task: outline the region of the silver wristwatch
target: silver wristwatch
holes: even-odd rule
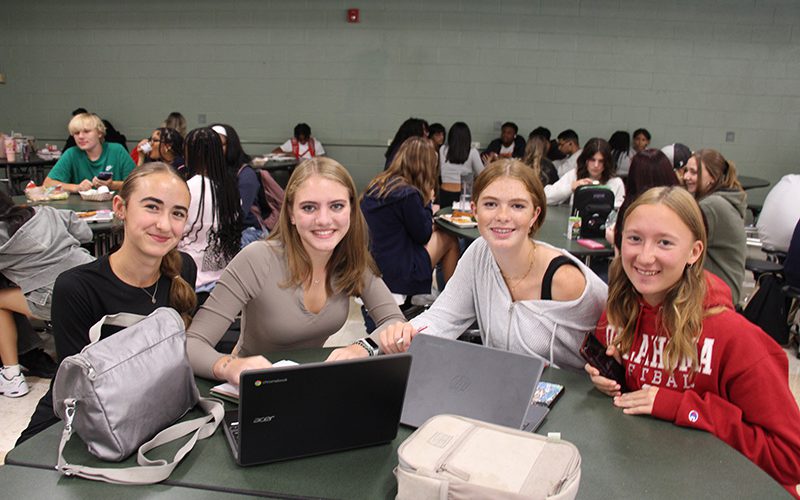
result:
[[[358,345],[366,350],[370,357],[378,355],[380,353],[380,349],[377,343],[368,337],[364,337],[354,342],[354,345]]]

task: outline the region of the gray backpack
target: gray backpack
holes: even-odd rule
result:
[[[575,498],[580,484],[581,460],[578,450],[572,443],[455,415],[438,415],[429,419],[404,441],[398,448],[399,466],[394,470],[398,483],[397,500],[453,499],[457,500],[490,498],[494,500],[553,499],[565,500]]]
[[[224,415],[222,403],[215,400],[200,398],[185,351],[185,334],[183,320],[175,310],[163,306],[146,317],[125,313],[105,316],[89,330],[90,343],[78,354],[65,358],[58,369],[53,388],[54,411],[65,423],[59,450],[58,470],[64,474],[121,484],[149,484],[164,480],[198,440],[213,434]],[[74,431],[86,444],[90,453],[103,460],[122,461],[139,449],[137,461],[141,467],[106,469],[67,464],[62,451]],[[193,437],[180,449],[169,463],[163,460],[151,461],[144,456],[148,450],[192,433]],[[183,416],[198,403],[207,415],[168,427]],[[107,338],[99,341],[103,324],[127,327]]]

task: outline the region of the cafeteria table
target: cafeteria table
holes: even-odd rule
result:
[[[37,185],[41,185],[45,176],[45,169],[54,165],[57,160],[53,159],[43,159],[36,157],[26,161],[22,160],[13,162],[8,162],[6,158],[0,158],[0,168],[5,169],[5,178],[0,178],[0,182],[6,182],[9,186],[9,192],[12,196],[22,194],[25,186],[29,180],[33,180]]]
[[[595,390],[585,374],[547,368],[541,379],[565,385],[564,393],[554,405],[538,433],[560,432],[562,438],[576,444],[582,456],[582,475],[578,499],[661,498],[783,498],[788,496],[781,486],[745,457],[711,434],[681,427],[649,417],[625,415],[611,404],[611,400]],[[168,479],[159,485],[129,487],[143,496],[172,486],[177,493],[186,488],[281,498],[391,499],[396,495],[396,481],[392,471],[397,464],[397,447],[414,430],[400,425],[397,437],[387,444],[251,467],[239,467],[234,462],[222,429],[206,440],[200,441]],[[36,468],[45,485],[56,462],[62,425],[56,424],[10,451],[5,462],[19,468]],[[91,466],[131,466],[136,458],[117,464],[106,464],[90,455],[79,438],[73,437],[65,449],[66,461]],[[290,359],[301,363],[324,360],[330,349],[308,349],[277,353],[269,359]],[[168,458],[182,443],[173,443],[151,452],[148,458]],[[214,382],[196,377],[200,394],[207,395]],[[83,488],[77,482],[73,491],[85,490],[87,497],[97,485],[85,480]],[[4,478],[3,491],[16,487],[16,476]],[[325,425],[324,406],[320,411],[320,425]],[[199,414],[194,410],[184,418],[195,418]],[[303,439],[303,429],[297,429],[297,439]],[[135,380],[129,390],[136,390]],[[226,408],[236,407],[226,402]]]

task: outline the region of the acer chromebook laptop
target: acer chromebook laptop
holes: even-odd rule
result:
[[[378,444],[392,441],[396,436],[412,357],[408,353],[326,363],[316,363],[241,372],[238,409],[228,411],[225,416],[224,431],[237,464],[246,466]]]
[[[402,424],[418,427],[432,416],[440,414],[454,414],[532,432],[538,428],[549,411],[547,407],[533,402],[534,394],[546,362],[542,359],[465,342],[419,334],[415,336],[408,351],[412,355],[413,363],[409,378],[401,420]]]

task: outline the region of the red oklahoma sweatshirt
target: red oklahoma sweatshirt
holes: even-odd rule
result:
[[[645,384],[660,387],[655,399],[652,416],[680,425],[710,432],[736,449],[768,473],[798,499],[797,487],[800,482],[800,411],[788,385],[788,364],[786,352],[767,334],[734,311],[729,287],[714,275],[706,271],[707,292],[704,303],[706,309],[716,306],[726,307],[723,312],[705,318],[698,342],[698,367],[692,378],[690,362],[683,361],[671,375],[665,371],[663,352],[670,335],[656,330],[656,320],[659,309],[640,301],[641,310],[631,351],[623,356],[627,387],[632,391],[640,389]],[[615,328],[608,325],[605,310],[597,325],[595,336],[606,346],[614,336]]]

